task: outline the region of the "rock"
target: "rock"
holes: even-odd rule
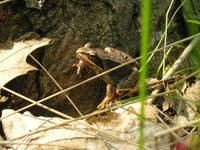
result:
[[[24,2],[18,1],[9,6],[12,7],[13,15],[11,15],[5,19],[3,24],[0,24],[0,32],[4,33],[0,36],[0,40],[5,40],[8,35],[10,27],[14,24],[18,27],[14,34],[14,39],[18,38],[23,34],[30,31],[36,32],[38,34],[42,37],[54,38],[54,43],[50,46],[45,48],[39,52],[33,54],[56,80],[62,88],[67,88],[88,78],[95,75],[88,71],[84,73],[81,78],[76,74],[76,70],[72,66],[77,60],[75,56],[76,49],[82,46],[87,42],[91,42],[102,48],[109,46],[125,51],[133,57],[137,56],[139,52],[140,26],[141,20],[139,16],[140,11],[139,6],[140,1],[130,0],[112,0],[94,1],[88,0],[80,1],[72,0],[68,1],[64,0],[45,1],[41,1],[43,6],[39,10],[36,6],[28,5],[34,3],[39,4],[39,0],[27,0]],[[39,100],[57,92],[59,89],[41,68],[41,70],[36,72],[31,72],[27,75],[19,78],[7,85],[10,88],[22,94],[35,100]],[[83,114],[93,111],[100,102],[104,96],[105,85],[99,78],[91,82],[78,87],[72,90],[67,93]],[[164,27],[161,24],[165,18],[165,14],[171,0],[162,1],[154,0],[153,16],[152,43],[151,47],[154,47],[160,39],[161,31]],[[49,106],[70,115],[77,116],[78,114],[66,98],[65,96],[60,95],[44,103]],[[179,24],[175,21],[174,24],[169,30],[176,31],[178,32],[169,33],[168,38],[172,41],[177,41],[182,36],[178,34]],[[22,99],[15,97],[10,107],[17,109],[27,105]],[[156,59],[161,55],[156,56],[152,61],[154,65],[150,65],[151,75],[153,70],[157,70],[156,66],[160,64],[160,59]],[[37,107],[32,108],[35,114],[41,114],[53,115]],[[34,64],[35,64],[32,60],[28,60]]]

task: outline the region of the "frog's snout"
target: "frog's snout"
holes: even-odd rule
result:
[[[96,52],[92,50],[85,48],[79,48],[79,50],[78,48],[76,52],[77,56],[79,54],[86,54],[91,56],[95,56],[96,54]]]
[[[76,54],[77,54],[84,53],[82,54],[86,53],[84,49],[80,48],[78,50],[77,48]]]

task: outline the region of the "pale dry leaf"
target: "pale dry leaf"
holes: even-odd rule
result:
[[[6,83],[15,78],[18,76],[25,74],[29,71],[32,70],[36,70],[37,68],[27,63],[26,60],[27,56],[32,52],[38,48],[49,44],[51,40],[47,38],[41,38],[43,39],[34,40],[36,39],[24,41],[14,42],[12,49],[7,50],[5,49],[1,49],[0,47],[0,85],[1,87],[5,85]]]
[[[120,114],[115,111],[106,114],[101,117],[99,116],[95,116],[97,117],[95,122],[90,124],[93,128],[97,128],[107,132],[111,135],[115,135],[126,141],[121,141],[117,139],[111,137],[93,129],[83,125],[83,124],[87,124],[87,120],[81,120],[74,122],[69,122],[62,126],[58,124],[66,122],[70,120],[63,119],[56,117],[45,117],[41,116],[39,117],[33,116],[30,112],[18,113],[13,114],[15,110],[7,109],[2,110],[2,122],[3,130],[8,141],[2,141],[2,143],[10,141],[18,143],[25,142],[35,144],[33,143],[47,144],[46,146],[42,145],[25,145],[27,144],[12,145],[8,144],[7,146],[11,146],[10,150],[16,149],[19,150],[38,150],[39,148],[43,150],[95,150],[109,149],[114,150],[115,149],[124,150],[131,150],[129,149],[137,150],[137,144],[139,136],[140,124],[136,125],[136,118],[139,118],[134,113],[124,110]],[[145,143],[145,147],[150,148],[147,150],[153,150],[154,143],[153,142],[153,134],[165,129],[162,124],[152,120],[150,122],[149,119],[145,121],[144,129]],[[159,149],[166,150],[170,150],[170,147],[166,146],[166,144],[171,142],[171,138],[169,135],[158,137]],[[27,135],[38,130],[43,130],[43,131],[31,135]],[[132,141],[134,144],[127,143],[126,140]],[[49,127],[57,125],[59,126],[51,129]],[[19,137],[27,134],[25,136],[14,140],[14,138]],[[10,115],[9,117],[5,118],[3,117]],[[44,131],[47,127],[49,130]]]
[[[190,100],[191,101],[186,101],[187,103],[186,102],[186,107],[185,111],[186,111],[188,115],[187,119],[190,120],[191,120],[195,117],[197,113],[197,109],[196,104],[199,103],[200,103],[200,81],[197,81],[194,83],[189,87],[187,89],[183,96],[183,98],[188,99],[186,100]]]

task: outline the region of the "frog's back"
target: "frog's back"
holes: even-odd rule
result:
[[[96,56],[103,60],[103,62],[104,70],[108,70],[119,65],[127,62],[133,60],[133,58],[126,53],[122,51],[109,47],[106,47],[105,50],[99,49],[100,48],[95,48],[94,51],[96,52]],[[114,71],[110,73],[109,74],[109,75],[113,80],[116,83],[118,83],[120,79],[122,79],[124,77],[129,75],[133,71],[133,67],[138,66],[137,61],[136,63],[130,64]]]
[[[120,51],[116,52],[118,51],[108,51],[97,48],[94,49],[94,50],[96,53],[97,57],[98,57],[103,60],[108,60],[121,64],[129,61],[133,59],[127,54],[125,55],[120,55],[122,54],[118,52]]]

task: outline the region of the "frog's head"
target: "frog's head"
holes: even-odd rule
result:
[[[95,56],[96,54],[96,53],[92,47],[92,44],[91,43],[87,43],[83,46],[85,47],[81,47],[77,49],[76,53],[77,55],[82,54],[90,55],[91,56]]]

